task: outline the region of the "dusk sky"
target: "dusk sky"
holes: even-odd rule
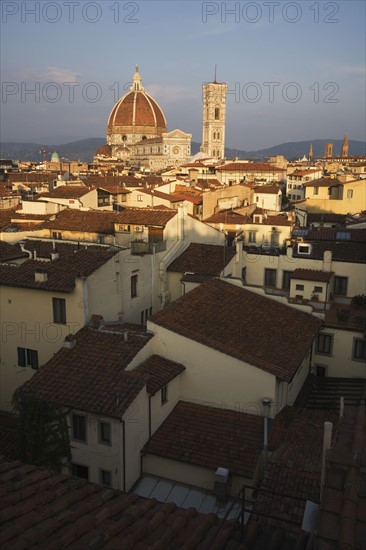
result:
[[[1,113],[1,140],[58,144],[85,138],[105,136],[107,119],[114,104],[128,89],[138,62],[145,90],[158,101],[166,116],[169,130],[177,128],[193,134],[193,141],[201,142],[202,114],[202,83],[213,80],[217,64],[217,80],[228,83],[226,137],[226,146],[250,151],[286,142],[313,139],[342,139],[346,130],[350,139],[365,140],[365,1],[230,2],[170,1],[63,1],[19,2],[2,0],[1,5],[1,68],[2,90]]]

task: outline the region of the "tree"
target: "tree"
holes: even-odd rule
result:
[[[71,453],[69,429],[67,420],[69,411],[65,411],[62,407],[28,396],[17,390],[14,395],[13,400],[14,407],[18,413],[17,446],[17,456],[19,460],[27,463],[49,468],[60,473],[63,466],[70,466],[71,462]]]

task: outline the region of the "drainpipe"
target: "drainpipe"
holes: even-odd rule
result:
[[[152,426],[151,417],[151,397],[153,396],[149,395],[149,407],[148,405],[149,411],[149,441],[151,438],[151,430],[152,432],[151,424]]]
[[[125,422],[126,421],[122,420],[122,462],[123,460],[122,471],[123,476],[122,491],[126,493],[126,464],[125,460],[126,456],[125,449]]]
[[[270,410],[271,400],[272,399],[264,397],[266,398],[262,398],[263,409],[264,421],[264,425],[263,448],[262,455],[261,474],[261,478],[263,479],[267,463],[268,445],[268,422]]]
[[[330,422],[324,422],[323,448],[322,455],[321,479],[321,491],[320,500],[322,497],[323,487],[325,482],[326,460],[326,451],[331,448],[332,432],[333,424]]]
[[[264,410],[264,433],[263,448],[266,452],[268,449],[268,423],[270,408],[271,403],[271,399],[269,398],[262,398],[262,402]]]

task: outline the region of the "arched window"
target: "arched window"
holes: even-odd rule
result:
[[[220,118],[220,109],[217,107],[216,107],[214,112],[215,116],[215,120],[219,120]]]
[[[217,139],[220,140],[221,139],[220,136],[220,132],[217,132]]]
[[[213,139],[216,140],[216,132],[213,132]]]

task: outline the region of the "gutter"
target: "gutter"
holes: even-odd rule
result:
[[[184,217],[186,212],[186,206],[178,206],[178,240],[171,248],[160,262],[159,267],[160,290],[161,304],[161,308],[164,308],[170,301],[170,294],[168,284],[167,266],[184,250],[185,241],[184,243],[184,225],[185,221]]]

